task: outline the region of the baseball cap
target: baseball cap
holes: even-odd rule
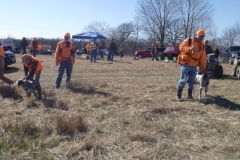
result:
[[[199,29],[196,34],[199,35],[205,35],[205,31],[203,29]]]

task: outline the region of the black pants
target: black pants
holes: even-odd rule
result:
[[[36,57],[36,55],[38,52],[38,50],[37,49],[33,49],[32,52],[33,57]]]

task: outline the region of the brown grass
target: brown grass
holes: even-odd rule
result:
[[[192,159],[196,160],[209,159],[240,159],[239,141],[240,135],[240,105],[238,85],[239,81],[230,76],[231,66],[223,63],[224,75],[222,79],[211,79],[208,97],[198,100],[190,101],[186,100],[186,90],[183,91],[184,102],[175,102],[176,84],[179,78],[180,67],[175,63],[157,62],[152,62],[150,58],[135,60],[131,57],[116,57],[113,63],[101,60],[94,63],[79,58],[74,66],[71,84],[65,87],[65,75],[60,89],[55,90],[55,81],[57,74],[53,56],[40,56],[44,69],[41,76],[41,82],[43,89],[43,100],[38,101],[32,96],[27,98],[22,88],[8,86],[0,81],[0,98],[1,102],[0,121],[0,159],[97,159],[137,159],[142,160],[155,159]],[[6,76],[14,80],[22,78],[23,70],[20,60],[20,55],[16,55],[18,63],[13,65],[6,70]],[[193,97],[197,98],[197,87]]]

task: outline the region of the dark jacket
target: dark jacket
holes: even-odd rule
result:
[[[25,49],[30,47],[28,45],[28,44],[26,40],[26,38],[22,38],[24,39],[21,41],[21,48]]]
[[[218,48],[215,49],[217,50],[214,50],[215,57],[218,58],[220,53]]]
[[[116,51],[117,49],[116,43],[114,42],[110,42],[109,46],[109,50],[111,50]]]
[[[206,54],[210,54],[213,53],[213,48],[212,50],[211,46],[207,45],[205,46]]]

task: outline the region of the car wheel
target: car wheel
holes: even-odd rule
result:
[[[236,72],[237,79],[240,79],[240,66],[238,66]]]
[[[139,54],[138,57],[139,59],[143,58],[142,54]]]

